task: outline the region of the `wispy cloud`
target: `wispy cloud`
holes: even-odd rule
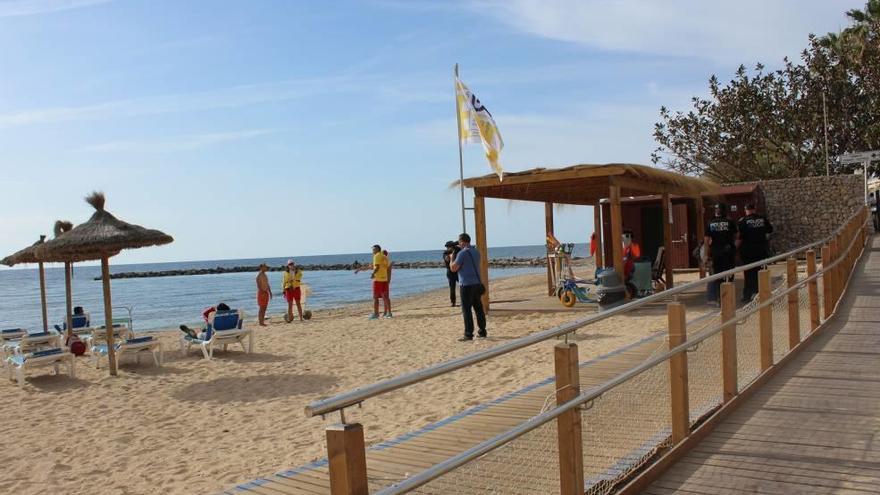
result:
[[[82,152],[120,152],[159,153],[193,150],[227,142],[246,140],[283,131],[285,129],[250,129],[226,132],[194,134],[178,136],[172,136],[158,139],[113,141],[86,146],[76,151]]]
[[[81,106],[68,106],[34,109],[0,114],[0,129],[28,125],[139,116],[183,112],[189,112],[222,108],[233,108],[265,103],[304,98],[323,94],[359,91],[366,80],[362,77],[356,78],[340,76],[334,77],[300,79],[258,84],[242,85],[199,92],[162,95],[118,100]]]
[[[198,92],[160,95],[116,100],[80,106],[60,106],[14,111],[0,114],[0,129],[42,124],[54,124],[67,122],[100,120],[245,107],[269,103],[318,97],[337,96],[345,94],[370,95],[378,99],[386,110],[418,102],[431,103],[446,101],[450,98],[448,93],[429,86],[417,77],[404,80],[396,80],[389,76],[362,74],[344,74],[320,77],[295,79],[255,84],[241,85]]]
[[[114,0],[8,0],[4,1],[0,1],[0,18],[8,17],[25,16],[44,14],[93,6],[100,4],[107,3]]]
[[[724,63],[753,63],[759,60],[772,64],[780,62],[783,56],[796,56],[807,43],[807,34],[813,32],[820,34],[841,27],[844,10],[862,5],[864,1],[784,0],[769,2],[762,0],[742,0],[735,2],[707,2],[703,0],[669,0],[662,2],[651,0],[622,0],[618,1],[590,0],[465,0],[464,5],[468,10],[494,19],[519,31],[545,38],[581,44],[600,49],[677,56],[696,57]]]

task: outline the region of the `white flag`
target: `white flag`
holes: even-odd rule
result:
[[[503,146],[503,140],[491,114],[479,100],[461,80],[456,77],[456,89],[459,112],[458,119],[462,144],[479,142],[483,145],[487,159],[492,169],[499,176],[499,180],[503,180],[503,170],[499,162],[499,156]]]

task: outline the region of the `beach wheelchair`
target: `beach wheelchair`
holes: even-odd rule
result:
[[[575,279],[573,278],[560,281],[556,293],[563,305],[567,307],[573,307],[577,302],[598,304],[600,310],[615,306],[625,300],[625,288],[618,274],[612,267],[598,269],[594,280]]]

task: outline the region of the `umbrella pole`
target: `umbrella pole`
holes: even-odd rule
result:
[[[71,272],[71,263],[65,262],[64,266],[65,274],[66,305],[66,316],[67,338],[69,339],[72,335],[72,295]]]
[[[117,365],[114,344],[113,327],[111,294],[110,290],[109,267],[108,257],[105,254],[101,259],[105,320],[107,348],[110,373],[112,375],[117,375]]]
[[[40,288],[41,298],[42,312],[43,326],[44,332],[48,332],[48,326],[47,305],[45,283],[45,274],[44,265],[41,261],[38,265],[39,271]]]

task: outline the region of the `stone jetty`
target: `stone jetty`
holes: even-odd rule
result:
[[[158,271],[126,272],[114,273],[110,275],[110,279],[144,278],[199,275],[248,272],[257,272],[260,268],[255,264],[254,266],[243,266],[181,269]],[[546,266],[546,258],[541,257],[533,258],[511,258],[490,259],[489,266],[495,268],[539,267]],[[350,271],[366,265],[356,262],[349,264],[309,264],[299,265],[306,271]],[[440,261],[395,262],[392,267],[398,269],[431,269],[444,268],[444,264]],[[268,271],[284,271],[286,266],[270,266]],[[99,276],[94,280],[100,280]]]

